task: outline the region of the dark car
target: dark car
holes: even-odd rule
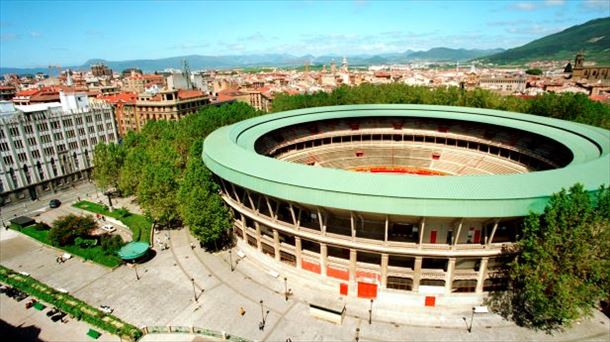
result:
[[[60,311],[56,308],[54,308],[50,310],[46,313],[47,314],[45,315],[50,317],[58,313]]]
[[[49,206],[51,208],[57,208],[61,205],[61,201],[57,199],[52,199],[51,201],[50,199]]]
[[[66,316],[66,313],[60,312],[55,315],[51,317],[51,320],[54,322],[56,322],[62,319]]]

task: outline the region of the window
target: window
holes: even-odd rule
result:
[[[412,257],[393,255],[389,255],[388,265],[394,267],[399,267],[403,268],[412,269],[414,268],[415,259],[416,258]]]
[[[427,279],[423,279],[420,281],[420,285],[427,286],[440,286],[444,287],[445,285],[445,281],[443,280]]]
[[[19,129],[16,127],[11,127],[9,130],[10,136],[15,137],[19,136],[20,135],[19,133]]]
[[[327,249],[328,256],[338,258],[350,260],[350,250],[346,248],[337,247],[333,246],[328,246]]]
[[[33,127],[30,125],[25,125],[24,128],[25,132],[29,134],[32,134],[33,132]]]
[[[40,151],[38,150],[32,150],[32,157],[36,159],[40,158],[41,154],[40,156]]]
[[[19,149],[23,148],[23,144],[21,140],[14,140],[13,143],[15,147],[15,148]]]
[[[446,271],[447,269],[448,260],[446,259],[425,258],[422,261],[422,269],[437,269]]]
[[[304,239],[302,239],[301,244],[302,250],[305,250],[317,253],[320,253],[320,245],[319,243]]]
[[[382,264],[381,263],[381,255],[376,253],[372,253],[360,251],[358,251],[357,254],[357,261],[360,262],[378,265]]]
[[[3,159],[5,164],[10,165],[8,164],[13,164],[13,160],[12,156],[5,156]]]
[[[0,151],[7,151],[9,150],[9,146],[8,143],[4,142],[0,143]]]
[[[273,257],[275,256],[275,251],[274,247],[265,243],[261,243],[262,247],[262,249],[263,253]]]
[[[454,280],[452,286],[452,292],[475,292],[476,288],[477,282],[476,280]]]
[[[28,145],[31,146],[35,146],[37,142],[36,143],[36,139],[35,137],[31,137],[27,139]]]
[[[393,276],[388,276],[387,279],[387,288],[395,289],[400,290],[411,291],[412,289],[412,283],[413,283],[412,279],[408,278],[399,277]]]
[[[27,158],[26,153],[19,153],[17,156],[17,157],[19,161],[19,162],[23,162],[27,161]]]
[[[54,133],[54,136],[55,140],[62,140],[63,138],[63,134],[60,132],[56,132],[58,133]]]
[[[280,261],[291,265],[294,266],[296,266],[296,257],[292,254],[282,251],[280,251]]]

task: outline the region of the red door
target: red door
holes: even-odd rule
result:
[[[431,232],[430,239],[430,243],[436,243],[437,231],[433,230]]]
[[[475,230],[474,235],[473,243],[480,243],[480,230]]]
[[[358,297],[363,298],[376,298],[377,294],[377,284],[358,282]]]

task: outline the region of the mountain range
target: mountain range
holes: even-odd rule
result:
[[[521,64],[536,60],[572,60],[579,51],[583,51],[585,54],[586,61],[595,61],[602,64],[610,65],[610,17],[606,17],[592,20],[580,25],[576,25],[568,28],[560,32],[543,37],[519,47],[513,48],[481,59],[482,62],[486,62],[498,64]]]
[[[279,67],[300,66],[309,61],[312,65],[329,64],[334,60],[338,65],[342,62],[343,56],[335,55],[314,56],[310,55],[298,56],[287,54],[249,54],[247,55],[235,55],[215,56],[193,55],[180,56],[158,59],[147,59],[120,61],[109,61],[101,59],[91,59],[81,65],[75,66],[64,66],[63,69],[82,70],[88,70],[92,64],[103,63],[114,70],[119,71],[129,68],[139,68],[146,72],[160,71],[169,68],[181,68],[185,59],[192,70],[209,69],[222,69],[248,67],[277,66]],[[424,51],[407,50],[401,53],[390,53],[371,55],[358,55],[346,56],[350,65],[396,64],[417,61],[439,62],[444,61],[450,62],[465,61],[486,56],[502,51],[503,49],[480,50],[454,49],[440,47]],[[14,73],[19,74],[34,74],[38,72],[48,73],[48,68],[20,68],[0,67],[0,74]]]

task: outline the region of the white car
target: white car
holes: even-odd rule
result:
[[[117,230],[116,229],[113,225],[110,224],[108,224],[101,227],[103,228],[100,228],[106,232],[111,233]]]
[[[113,311],[114,310],[107,305],[100,305],[99,308],[99,310],[107,314],[111,314]]]

